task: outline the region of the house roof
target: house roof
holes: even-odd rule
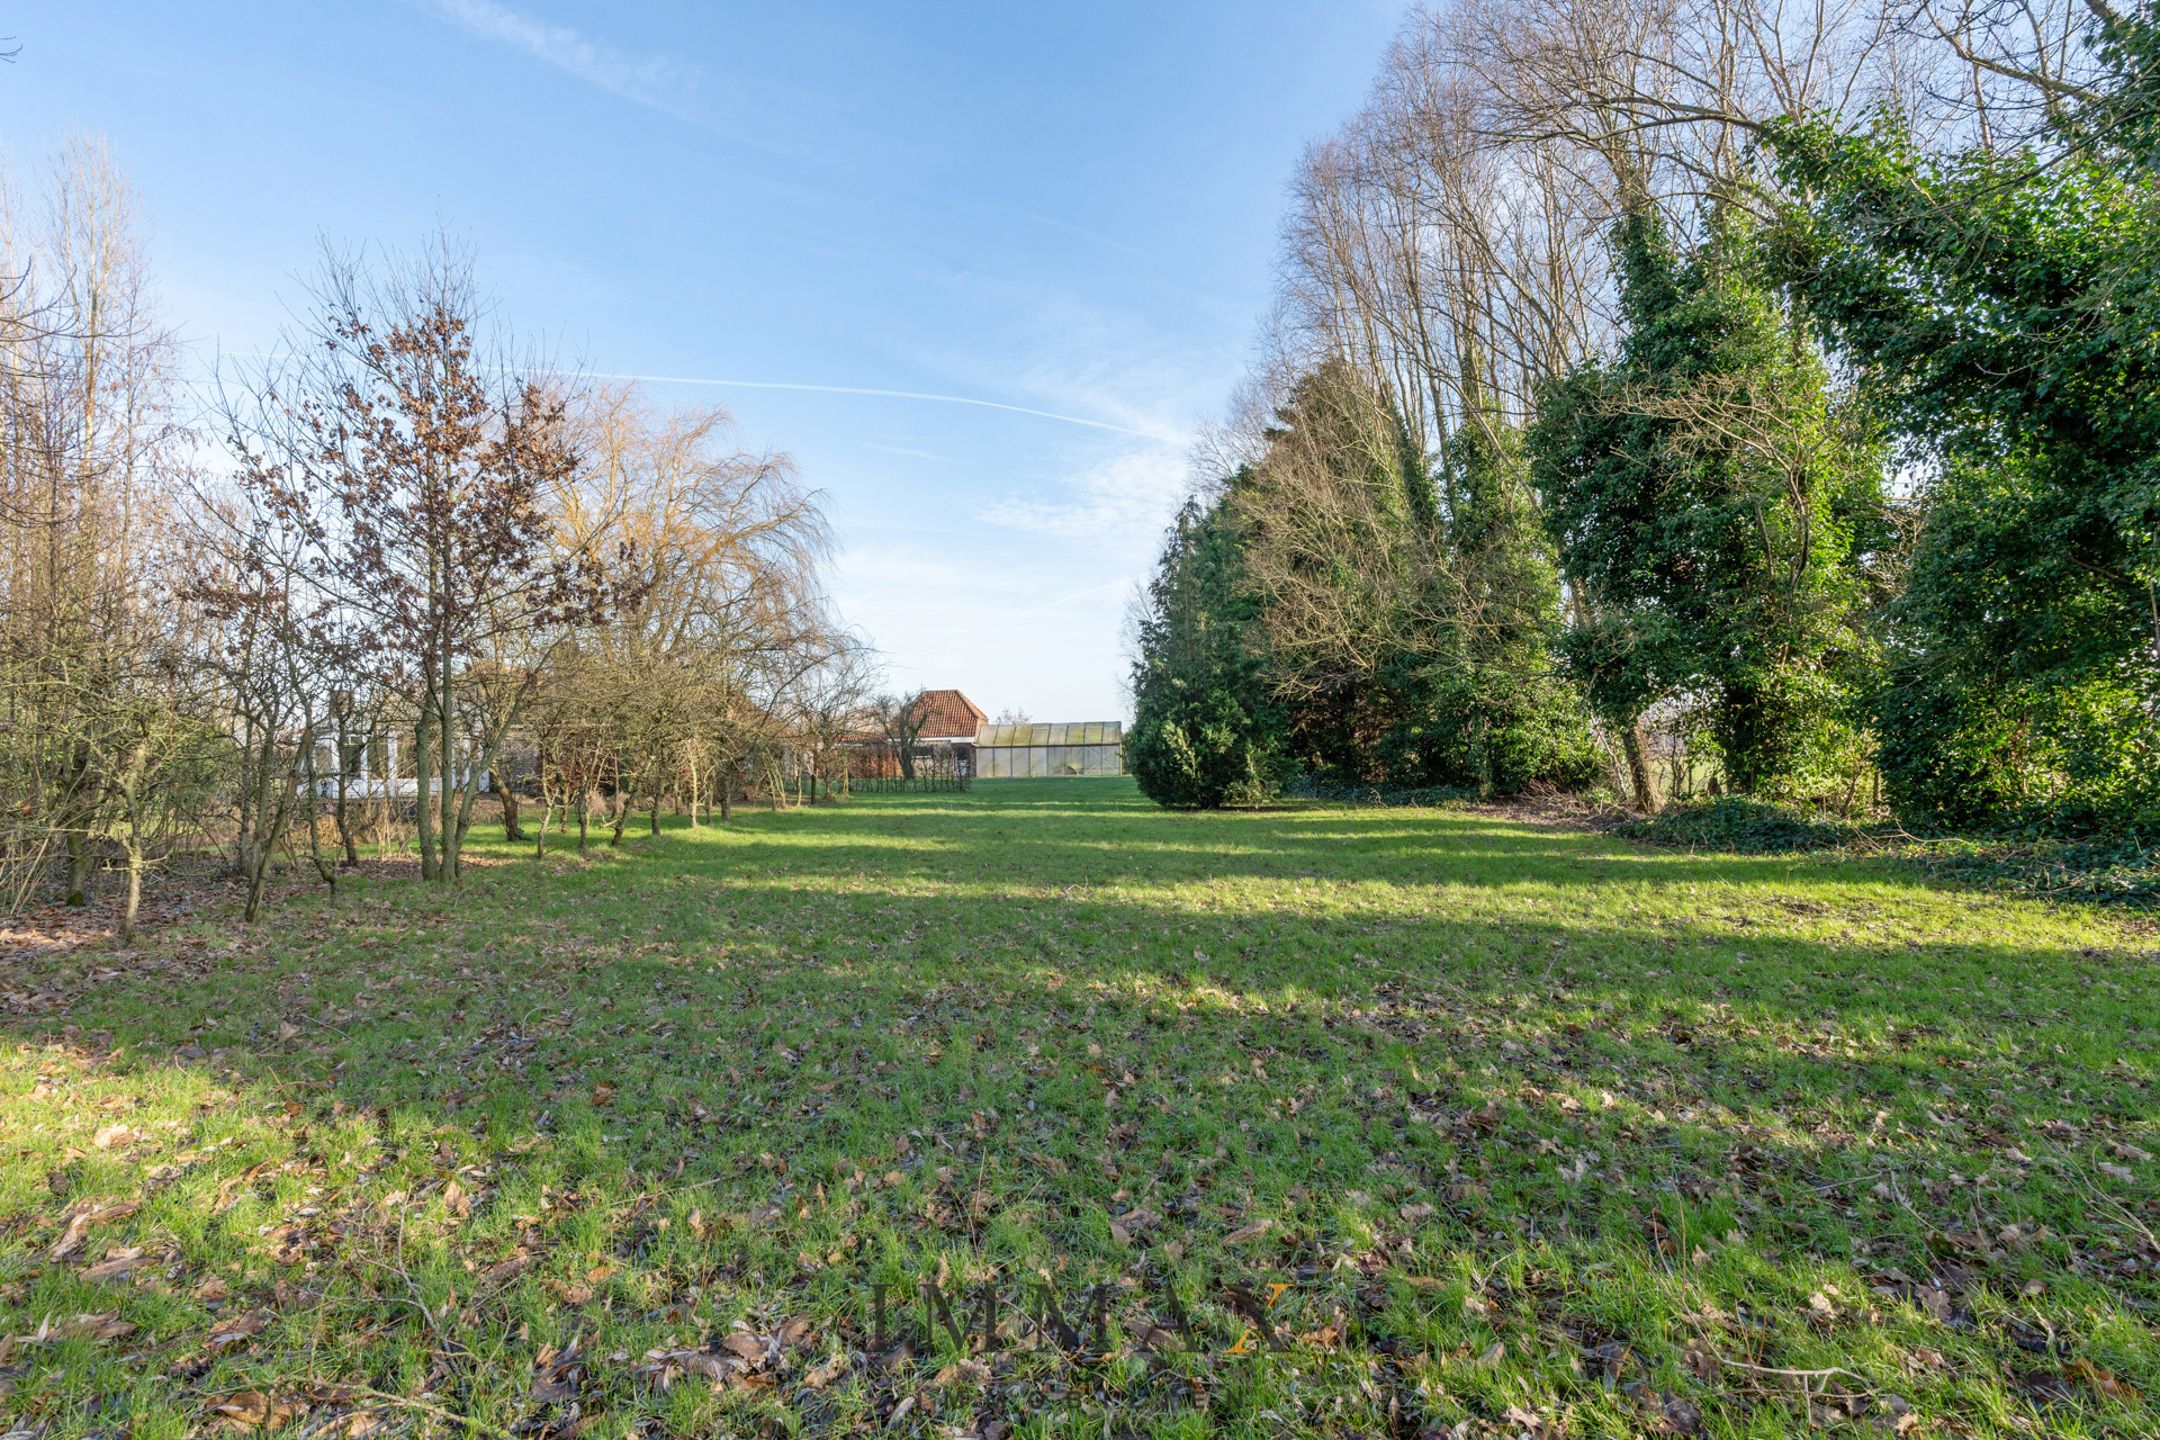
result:
[[[919,734],[924,738],[972,738],[989,716],[957,689],[922,691],[915,700],[916,713],[923,720]]]

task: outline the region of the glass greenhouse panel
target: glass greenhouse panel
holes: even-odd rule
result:
[[[1097,776],[1123,775],[1121,722],[1009,723],[980,725],[975,740],[975,774],[983,779]]]

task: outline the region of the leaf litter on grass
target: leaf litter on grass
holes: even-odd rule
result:
[[[141,1429],[393,1427],[404,1433],[1070,1433],[1102,1420],[1175,1434],[1736,1434],[1839,1425],[1864,1434],[2134,1434],[2151,1419],[2156,1369],[2155,987],[2149,938],[2097,914],[1933,889],[1883,869],[1646,852],[1605,837],[1482,814],[1299,807],[1250,816],[1163,816],[1116,782],[1046,782],[816,808],[667,834],[586,869],[497,865],[450,904],[403,877],[361,877],[335,902],[297,895],[256,935],[198,917],[122,962],[93,946],[13,964],[4,990],[67,1001],[9,1009],[0,1121],[7,1411],[52,1436],[93,1433],[121,1405]],[[1108,1357],[1070,1345],[1100,1294]],[[949,1308],[988,1295],[986,1323]]]

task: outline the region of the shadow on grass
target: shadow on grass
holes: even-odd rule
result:
[[[176,996],[168,974],[105,973],[58,1015],[6,1017],[4,1031],[26,1045],[93,1036],[137,1065],[209,1049],[274,1083],[322,1086],[349,1105],[485,1106],[511,1127],[529,1127],[612,1063],[638,1073],[653,1099],[755,1116],[759,1103],[727,1098],[715,1064],[752,1076],[759,1096],[794,1103],[830,1073],[851,1077],[812,1106],[818,1131],[878,1130],[905,1088],[864,1075],[964,1040],[971,1056],[953,1089],[989,1087],[981,1067],[1045,1039],[1130,1050],[1177,1120],[1168,1133],[1255,1132],[1249,1097],[1210,1082],[1224,1057],[1281,1055],[1306,1085],[1365,1070],[1388,1088],[1416,1073],[1451,1077],[1452,1101],[1470,1106],[1544,1085],[1594,1086],[1667,1111],[1656,1143],[1712,1156],[1740,1125],[1810,1164],[1843,1149],[1859,1164],[1970,1161],[2054,1111],[2067,1086],[2116,1071],[2136,1082],[2090,1092],[2081,1107],[2092,1122],[2129,1124],[2149,1102],[2160,1035],[2151,957],[2065,918],[1995,902],[1969,915],[1948,895],[1786,859],[1637,853],[1590,835],[1442,814],[1420,827],[1395,811],[1163,817],[1133,798],[1076,804],[1080,782],[1009,782],[962,797],[902,797],[746,819],[734,836],[682,832],[535,884],[521,867],[481,872],[459,896],[375,884],[346,906],[308,900],[272,928],[267,950],[210,964]],[[1009,1081],[1044,1121],[1038,1140],[1064,1149],[1102,1135],[1109,1117],[1082,1088],[1046,1096],[1021,1066]],[[1297,1115],[1260,1126],[1255,1138],[1288,1161],[1310,1137]],[[1336,1112],[1345,1124],[1401,1115],[1394,1096]],[[1352,1143],[1332,1179],[1348,1184],[1377,1151]],[[1088,840],[1031,833],[1048,820],[1096,830]],[[518,1029],[540,1013],[571,1017],[557,1029]],[[1883,903],[1929,897],[1917,917]]]
[[[1108,1215],[1148,1207],[1187,1257],[1212,1255],[1257,1218],[1273,1226],[1269,1263],[1370,1268],[1399,1236],[1486,1270],[1540,1260],[1670,1271],[1676,1235],[1745,1235],[1751,1261],[1701,1301],[1802,1309],[1824,1266],[1955,1281],[1959,1323],[2040,1283],[2052,1325],[2132,1327],[2107,1341],[2114,1369],[2150,1384],[2158,1287],[2138,1237],[2151,1189],[2101,1188],[2113,1146],[2153,1145],[2160,1002],[2150,948],[2092,917],[1917,885],[1876,867],[1631,849],[1594,835],[1447,813],[1332,809],[1165,817],[1122,785],[1010,781],[963,796],[880,797],[637,841],[624,852],[482,869],[456,894],[363,880],[344,899],[296,902],[251,942],[167,935],[140,962],[89,952],[11,976],[7,1035],[20,1105],[42,1051],[72,1054],[90,1084],[297,1105],[329,1170],[341,1113],[410,1140],[398,1185],[476,1163],[506,1198],[481,1229],[495,1241],[548,1190],[635,1217],[688,1186],[716,1211],[805,1206],[732,1265],[730,1284],[831,1290],[794,1272],[799,1256],[870,1226],[884,1262],[960,1243],[1009,1265],[1124,1263]],[[117,1184],[115,1161],[18,1149],[0,1222],[47,1245],[61,1203]],[[665,1248],[646,1222],[587,1218],[581,1248],[636,1267]],[[1562,1307],[1601,1314],[1639,1303],[1587,1276]],[[2006,1334],[1972,1341],[2006,1374],[2017,1342]],[[991,1216],[969,1213],[969,1186],[996,1192]]]

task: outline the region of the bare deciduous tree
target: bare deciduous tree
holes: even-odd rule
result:
[[[613,588],[597,554],[558,545],[553,515],[578,475],[578,454],[566,423],[570,402],[552,371],[516,364],[507,344],[486,338],[468,261],[444,246],[418,261],[386,261],[378,273],[351,257],[326,253],[308,330],[293,338],[287,363],[261,371],[253,384],[255,424],[231,426],[246,483],[261,493],[264,511],[289,515],[310,546],[305,568],[328,602],[355,619],[351,628],[385,682],[405,695],[415,715],[418,844],[422,874],[454,882],[475,800],[540,672],[531,650],[534,639],[606,610]]]
[[[171,399],[172,344],[152,311],[132,196],[102,146],[76,140],[56,154],[33,210],[10,185],[0,184],[0,361],[0,792],[10,797],[0,824],[0,903],[20,905],[58,860],[63,897],[84,904],[99,845],[122,849],[136,895],[152,832],[182,799],[178,779],[204,731],[185,722],[178,684],[191,672],[173,653],[187,642],[182,620],[162,603],[174,557],[165,502],[184,439]]]

